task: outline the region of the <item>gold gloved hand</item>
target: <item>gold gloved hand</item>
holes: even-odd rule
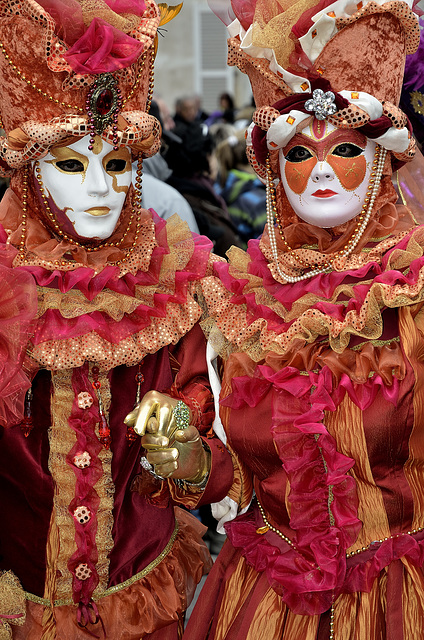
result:
[[[189,425],[185,430],[177,429],[171,438],[159,434],[158,423],[152,418],[149,422],[146,433],[142,438],[142,444],[147,452],[146,456],[149,463],[154,466],[155,473],[162,477],[181,479],[194,484],[202,483],[210,469],[210,454],[204,450],[200,435],[195,426]]]
[[[150,420],[153,416],[158,424],[157,429],[158,434],[165,436],[169,438],[177,428],[175,420],[174,410],[179,401],[171,397],[156,391],[148,391],[141,401],[125,418],[124,423],[128,426],[132,426],[137,434],[142,437],[145,433]]]
[[[210,469],[210,455],[203,447],[199,432],[192,424],[183,429],[178,427],[176,417],[179,401],[175,399],[155,391],[151,391],[146,394],[141,402],[125,419],[125,424],[132,426],[137,433],[142,436],[142,444],[147,452],[146,457],[149,463],[154,466],[155,473],[164,478],[182,479],[195,484],[202,483]]]

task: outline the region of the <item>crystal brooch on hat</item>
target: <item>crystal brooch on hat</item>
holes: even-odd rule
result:
[[[317,120],[323,120],[329,116],[333,115],[337,110],[334,93],[330,91],[324,92],[320,89],[315,89],[312,95],[312,99],[307,100],[305,103],[305,109],[308,111],[313,111]]]

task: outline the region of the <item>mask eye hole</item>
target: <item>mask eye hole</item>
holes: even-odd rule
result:
[[[285,156],[286,160],[293,163],[299,163],[313,157],[311,152],[307,148],[298,145],[293,147]]]
[[[76,159],[68,159],[66,160],[61,160],[55,162],[56,167],[65,172],[74,173],[79,173],[84,171],[84,166],[82,162]]]
[[[126,160],[121,158],[114,158],[107,161],[106,166],[105,168],[107,172],[112,173],[121,173],[127,170],[127,164],[128,164]]]
[[[362,154],[364,150],[356,145],[351,143],[343,143],[336,146],[332,152],[332,156],[333,155],[341,157],[348,158],[356,157]]]

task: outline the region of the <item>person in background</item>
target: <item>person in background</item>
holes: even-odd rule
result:
[[[183,124],[188,125],[196,121],[198,112],[198,102],[194,96],[184,96],[177,99],[175,103],[175,112],[173,120],[174,120],[175,126]]]
[[[168,183],[180,192],[188,201],[193,211],[201,234],[205,235],[213,241],[214,253],[220,256],[224,257],[227,250],[233,245],[240,245],[241,241],[227,211],[225,201],[217,194],[214,186],[216,163],[213,152],[214,146],[212,136],[196,121],[182,121],[176,117],[176,125],[172,132],[183,142],[169,141],[164,156],[168,166],[172,171],[172,175],[168,179]]]
[[[160,121],[162,124],[163,132],[167,133],[169,131],[175,126],[174,118],[173,120],[170,109],[167,103],[163,97],[155,93],[154,92],[152,104],[156,104],[159,112],[160,117]]]
[[[229,214],[237,229],[239,236],[246,244],[252,238],[257,238],[263,231],[266,221],[266,189],[264,184],[255,174],[246,156],[246,140],[244,131],[236,131],[226,139],[220,142],[215,149],[215,155],[218,165],[218,179],[216,183],[216,190],[226,202]]]
[[[187,200],[173,187],[166,182],[172,172],[162,154],[167,147],[167,141],[172,141],[181,144],[182,140],[170,130],[163,125],[162,116],[162,111],[156,101],[152,100],[150,114],[157,118],[161,125],[162,133],[161,150],[153,156],[144,160],[143,165],[143,178],[142,201],[143,207],[147,209],[152,208],[158,216],[166,220],[177,212],[179,217],[187,223],[191,231],[199,234],[199,229],[193,212]],[[133,163],[133,181],[136,181],[137,163]]]
[[[232,125],[235,120],[235,116],[236,112],[233,97],[228,93],[222,93],[219,97],[219,109],[211,113],[205,121],[205,124],[209,127],[214,124],[219,123],[224,123]]]
[[[195,93],[194,98],[197,111],[196,116],[196,120],[202,123],[208,118],[209,114],[204,110],[203,105],[203,97]]]

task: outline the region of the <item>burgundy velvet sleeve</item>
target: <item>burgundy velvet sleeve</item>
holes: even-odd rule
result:
[[[176,374],[170,393],[175,397],[179,397],[188,404],[194,415],[194,423],[204,437],[206,443],[211,451],[211,470],[209,480],[205,489],[200,491],[193,488],[186,492],[179,489],[171,481],[169,485],[173,499],[189,508],[193,509],[202,504],[207,504],[221,500],[227,493],[232,484],[233,476],[233,466],[231,456],[219,439],[213,434],[212,427],[214,416],[213,396],[211,392],[207,370],[206,355],[206,340],[200,328],[197,324],[179,343],[177,347],[172,351],[172,355],[175,360]]]
[[[211,451],[211,468],[208,482],[205,489],[202,494],[197,506],[219,501],[227,495],[233,481],[233,466],[232,459],[228,451],[219,439],[216,436],[205,440]]]
[[[191,330],[171,351],[171,366],[174,370],[175,374],[174,382],[170,390],[171,396],[180,398],[189,406],[193,417],[192,421],[202,434],[211,433],[211,427],[214,416],[213,399],[208,378],[206,358],[206,340],[199,325],[195,325]]]

